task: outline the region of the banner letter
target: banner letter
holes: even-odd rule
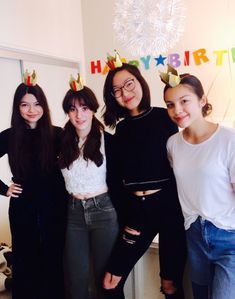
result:
[[[101,71],[101,62],[102,61],[98,60],[95,62],[96,61],[91,61],[91,72],[92,74],[96,73],[96,69],[99,74]]]
[[[201,64],[201,60],[205,63],[209,61],[209,58],[205,55],[206,51],[204,48],[202,48],[198,50],[193,52],[193,54],[194,60],[196,65],[200,65]]]

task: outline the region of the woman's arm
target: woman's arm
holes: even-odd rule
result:
[[[11,186],[6,185],[3,181],[0,180],[0,194],[5,196],[18,197],[19,197],[19,194],[22,193],[22,189],[20,185],[13,183],[9,185]],[[0,157],[1,157],[8,153],[10,129],[9,129],[2,131],[0,134]]]
[[[10,130],[8,129],[3,131],[0,134],[0,157],[4,156],[8,151],[8,143]],[[6,196],[7,196],[8,188],[9,188],[4,182],[0,180],[0,194]]]
[[[0,180],[0,195],[8,196],[7,195],[8,189],[9,189],[7,185],[3,182]]]
[[[125,225],[126,209],[126,205],[125,194],[122,181],[121,169],[120,168],[121,164],[119,160],[119,143],[117,135],[111,135],[105,132],[105,147],[107,163],[107,182],[111,199],[116,210],[118,215],[119,223],[120,227],[123,227]]]

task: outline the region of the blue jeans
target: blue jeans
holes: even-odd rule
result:
[[[189,259],[191,270],[191,276],[194,298],[195,299],[235,299],[235,230],[226,230],[218,228],[208,221],[198,217],[197,219],[186,232],[187,238]]]
[[[65,277],[66,299],[89,299],[89,289],[91,281],[91,267],[94,274],[94,281],[96,293],[93,298],[102,299],[102,282],[106,265],[118,233],[118,225],[116,212],[107,192],[98,196],[85,200],[81,200],[70,198],[68,208],[68,220],[66,233],[65,256]]]

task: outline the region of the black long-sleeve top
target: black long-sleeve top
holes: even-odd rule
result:
[[[65,192],[64,181],[61,173],[59,169],[56,165],[56,159],[59,152],[60,138],[62,130],[60,127],[53,127],[53,134],[54,156],[53,155],[54,162],[54,166],[49,173],[41,169],[39,159],[38,160],[40,149],[38,145],[38,141],[39,133],[37,129],[29,129],[25,128],[25,140],[27,144],[26,151],[27,149],[27,165],[25,165],[24,173],[24,177],[18,177],[15,172],[11,166],[12,177],[12,181],[21,185],[23,189],[21,196],[29,196],[37,194],[43,194],[43,192],[51,192],[56,193],[62,195],[66,194]],[[12,129],[10,128],[5,130],[0,133],[0,157],[6,154],[11,155],[9,150],[10,144],[10,136]],[[0,194],[5,196],[9,186],[0,180]]]
[[[135,204],[137,201],[130,200],[129,193],[135,191],[141,191],[167,188],[167,196],[164,197],[164,201],[168,201],[166,205],[160,205],[165,208],[162,211],[163,217],[167,217],[168,210],[164,210],[167,205],[170,210],[174,209],[175,223],[182,217],[179,206],[173,172],[168,161],[167,154],[166,143],[169,137],[178,131],[178,127],[170,120],[166,109],[153,107],[139,115],[132,117],[130,116],[118,123],[114,137],[115,151],[114,159],[116,171],[114,173],[116,177],[113,181],[113,195],[117,204],[121,229],[127,226],[141,232],[146,224],[142,217],[142,211],[138,209],[143,205]],[[110,273],[121,276],[126,272],[128,263],[126,259],[131,260],[122,241],[119,241],[114,248],[110,259],[107,268]],[[144,217],[153,217],[153,212],[151,211],[152,205],[145,205],[144,213]]]
[[[170,119],[168,115],[167,110],[163,108],[152,107],[138,116],[128,117],[122,121],[117,126],[115,136],[115,141],[116,163],[119,170],[119,175],[121,178],[125,188],[130,191],[137,191],[152,190],[162,188],[170,182],[172,178],[172,171],[167,158],[166,142],[170,136],[178,131],[177,127]]]

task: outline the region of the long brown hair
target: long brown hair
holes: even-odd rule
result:
[[[30,130],[29,126],[25,122],[20,113],[19,107],[22,99],[27,93],[34,95],[38,102],[41,106],[43,110],[43,116],[38,120],[36,129],[32,129],[37,131],[37,145],[39,149],[37,154],[39,159],[40,168],[45,171],[50,171],[52,167],[53,163],[53,131],[51,122],[50,113],[46,97],[42,89],[39,85],[32,86],[28,86],[22,83],[17,87],[14,96],[11,120],[11,128],[12,128],[10,136],[9,153],[9,163],[15,175],[19,177],[24,177],[24,175],[27,170],[28,161],[27,156],[28,149],[30,141],[29,139],[27,143],[26,134],[26,129]]]
[[[60,155],[59,156],[59,165],[61,169],[69,167],[81,154],[78,146],[79,138],[73,125],[69,120],[65,125],[63,135]],[[103,161],[103,156],[100,150],[101,144],[101,134],[104,128],[101,122],[94,116],[93,116],[91,129],[86,139],[85,143],[83,147],[83,157],[86,161],[91,160],[98,166],[102,165]],[[85,105],[92,111],[96,113],[99,106],[96,96],[90,88],[85,86],[81,91],[75,91],[70,89],[66,94],[64,98],[62,106],[65,113],[68,114],[71,108],[77,100],[80,105]]]

